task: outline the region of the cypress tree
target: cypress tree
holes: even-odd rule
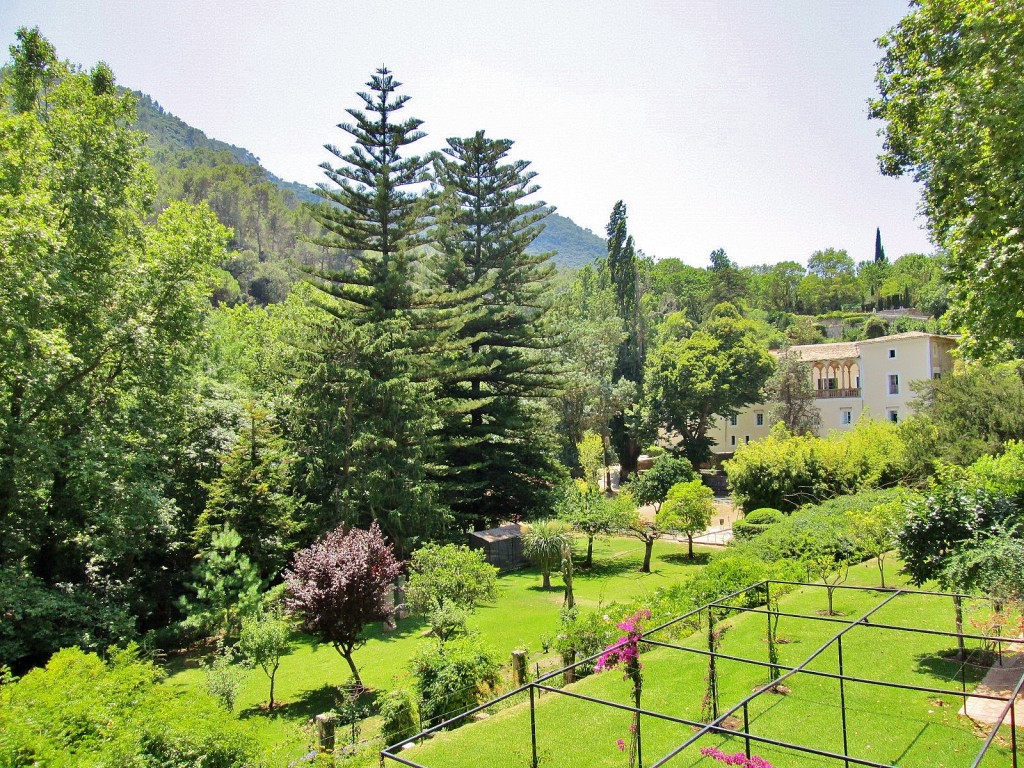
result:
[[[487,138],[482,130],[467,139],[453,138],[435,160],[435,175],[444,195],[435,235],[441,255],[434,269],[446,292],[463,300],[463,322],[455,340],[458,357],[442,388],[447,401],[455,404],[444,421],[442,436],[447,474],[442,481],[446,498],[462,525],[488,525],[548,506],[550,492],[558,472],[552,431],[538,400],[559,393],[560,377],[549,350],[557,344],[556,336],[546,325],[548,279],[553,271],[549,253],[529,255],[524,251],[542,230],[541,220],[551,212],[542,201],[521,202],[538,190],[527,160],[508,161],[512,140]]]
[[[876,228],[875,252],[874,259],[874,263],[883,263],[887,261],[881,239],[880,228]]]
[[[422,136],[420,119],[394,120],[409,97],[394,93],[401,86],[384,67],[369,80],[370,92],[358,93],[367,110],[347,109],[354,122],[338,125],[355,140],[349,153],[330,145],[325,146],[341,163],[321,165],[333,185],[319,184],[317,192],[325,201],[310,210],[325,232],[315,243],[344,251],[349,267],[336,271],[306,270],[317,290],[314,301],[324,312],[300,396],[299,434],[307,497],[321,509],[320,532],[342,523],[365,527],[375,520],[400,550],[413,545],[417,539],[439,533],[447,516],[430,478],[435,469],[438,408],[430,365],[445,337],[438,297],[418,281],[427,230],[435,213],[433,197],[420,189],[429,178],[428,160],[404,151]]]
[[[606,229],[608,250],[607,267],[615,298],[617,314],[623,322],[625,337],[619,346],[613,373],[613,382],[627,381],[633,384],[637,393],[642,390],[644,362],[646,357],[644,327],[640,307],[640,284],[633,238],[627,233],[627,212],[625,204],[620,200],[615,205]],[[636,472],[641,448],[637,426],[627,413],[621,412],[613,417],[611,424],[611,441],[620,460],[620,478],[624,479]]]

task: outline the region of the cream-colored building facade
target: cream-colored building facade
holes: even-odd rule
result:
[[[789,349],[810,366],[812,382],[821,419],[818,434],[823,436],[832,431],[849,429],[864,415],[899,422],[913,412],[909,402],[915,398],[910,382],[944,376],[953,371],[952,352],[959,337],[911,332],[860,341],[793,346]],[[709,435],[715,442],[712,451],[721,454],[733,453],[738,446],[766,436],[771,426],[767,405],[754,403],[730,419],[718,417]]]

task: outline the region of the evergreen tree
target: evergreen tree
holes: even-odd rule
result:
[[[452,138],[435,161],[435,175],[444,199],[435,235],[441,255],[433,269],[445,292],[462,300],[462,322],[453,340],[457,355],[443,385],[444,397],[454,405],[443,421],[442,441],[447,472],[442,479],[446,499],[460,522],[483,526],[546,507],[558,471],[552,431],[536,401],[559,392],[560,376],[549,351],[559,343],[546,321],[549,277],[553,271],[548,254],[528,255],[525,251],[543,228],[541,220],[551,212],[542,201],[521,202],[538,190],[527,160],[508,161],[512,140],[488,138],[482,130],[467,139]]]
[[[432,198],[418,189],[428,178],[428,161],[418,156],[403,156],[406,147],[422,137],[419,120],[393,121],[409,97],[394,94],[400,85],[384,67],[369,80],[370,93],[359,93],[368,110],[347,109],[354,122],[340,125],[356,142],[347,154],[329,144],[327,148],[342,164],[321,166],[335,187],[321,184],[317,192],[325,201],[310,210],[325,230],[317,243],[344,251],[350,266],[338,271],[307,270],[319,292],[315,300],[325,317],[313,330],[316,335],[304,383],[299,392],[299,443],[308,498],[321,509],[320,531],[341,524],[364,526],[375,520],[400,549],[443,526],[446,511],[437,503],[434,485],[429,479],[434,467],[438,412],[433,383],[432,360],[443,360],[444,332],[437,324],[444,311],[435,293],[425,290],[417,279],[426,231],[435,212]]]
[[[887,262],[885,252],[881,242],[880,228],[876,228],[876,235],[875,246],[874,263],[879,264]]]
[[[640,306],[640,284],[633,238],[627,233],[627,213],[625,204],[620,200],[615,205],[606,229],[608,250],[607,267],[615,299],[617,313],[623,322],[625,337],[619,344],[613,375],[613,382],[624,380],[632,383],[637,394],[642,390],[644,365],[646,357],[645,328]],[[629,413],[636,407],[634,402],[614,415],[611,424],[611,442],[620,460],[620,478],[625,479],[636,472],[637,461],[642,449],[639,432],[639,421]]]

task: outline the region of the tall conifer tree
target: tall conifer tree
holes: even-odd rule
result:
[[[434,214],[433,198],[420,189],[429,178],[428,160],[405,153],[407,147],[422,137],[420,119],[394,120],[409,97],[394,93],[401,84],[383,67],[369,80],[370,92],[358,93],[367,110],[347,109],[354,122],[338,125],[355,140],[349,153],[327,144],[326,148],[340,160],[338,167],[325,162],[322,167],[334,186],[319,184],[318,194],[326,200],[311,211],[326,232],[316,242],[346,252],[349,268],[338,271],[308,270],[318,291],[316,302],[326,314],[301,394],[300,447],[304,462],[307,496],[321,508],[320,531],[343,523],[365,527],[374,520],[401,550],[443,526],[447,511],[439,504],[430,476],[435,467],[438,412],[430,366],[444,332],[438,329],[438,298],[416,280],[426,232]]]
[[[613,376],[613,382],[627,381],[634,385],[636,394],[642,390],[644,362],[646,357],[644,325],[640,309],[640,284],[633,238],[627,232],[627,212],[625,204],[620,200],[615,204],[606,230],[608,250],[607,267],[615,297],[617,313],[623,322],[625,337],[619,346]],[[620,477],[624,479],[635,472],[641,448],[637,424],[627,413],[621,412],[613,417],[611,425],[611,440],[620,461]]]
[[[463,323],[458,334],[458,355],[453,374],[446,379],[443,392],[458,406],[445,418],[442,437],[448,474],[443,481],[446,497],[462,524],[491,524],[545,506],[557,472],[553,435],[536,400],[559,393],[560,377],[549,351],[558,342],[543,318],[548,311],[547,282],[553,270],[548,254],[528,255],[524,251],[542,230],[541,220],[551,212],[541,201],[521,202],[538,190],[526,160],[508,161],[512,140],[487,138],[481,130],[467,139],[452,138],[435,161],[435,175],[445,197],[435,236],[442,254],[434,272],[448,293],[464,298]]]

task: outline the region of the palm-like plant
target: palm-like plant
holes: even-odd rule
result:
[[[553,519],[537,521],[526,526],[521,536],[525,555],[542,568],[543,589],[550,589],[550,573],[553,565],[561,563],[563,549],[572,545],[573,538],[571,525],[561,520]]]

